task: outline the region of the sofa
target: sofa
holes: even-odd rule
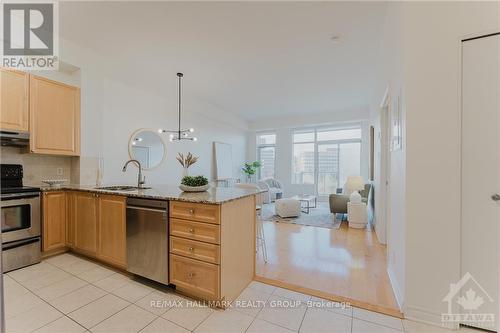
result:
[[[334,214],[347,214],[347,204],[349,201],[350,195],[344,194],[330,194],[329,199],[330,211]],[[372,184],[365,184],[364,189],[359,192],[362,198],[362,202],[363,202],[369,205],[369,200],[371,200],[371,196]]]
[[[275,202],[277,198],[278,199],[282,198],[283,196],[283,187],[281,183],[277,180],[273,178],[265,178],[267,179],[263,179],[258,182],[258,186],[262,189],[267,191],[268,195],[264,198],[264,202],[262,203],[268,203]]]

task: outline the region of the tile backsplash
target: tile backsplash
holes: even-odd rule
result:
[[[0,162],[3,164],[19,164],[23,165],[24,173],[24,184],[35,186],[44,185],[41,181],[44,179],[67,179],[68,183],[72,180],[71,175],[72,157],[67,157],[21,153],[20,148],[10,147],[0,147]]]

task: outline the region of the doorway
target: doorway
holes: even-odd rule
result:
[[[375,210],[377,215],[375,228],[379,241],[384,244],[387,244],[389,232],[391,212],[390,195],[391,153],[390,145],[391,133],[391,98],[388,87],[380,106],[380,130],[378,147],[379,151],[379,172],[378,170],[379,181],[378,185],[379,189],[377,192],[378,196],[375,201],[379,203]]]
[[[462,324],[494,331],[498,331],[498,317],[499,277],[499,253],[500,191],[500,42],[500,34],[466,40],[462,41],[462,127],[461,168],[461,272],[462,278],[458,284],[463,287],[450,296],[467,300],[481,298],[482,302],[470,305],[460,301],[457,309],[458,313],[486,315],[493,314],[492,322],[481,319],[464,322]]]

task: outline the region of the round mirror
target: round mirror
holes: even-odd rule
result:
[[[129,154],[131,159],[135,159],[139,161],[143,169],[151,169],[156,167],[162,163],[166,155],[166,148],[165,144],[159,135],[154,130],[146,129],[140,129],[133,133],[129,142]]]

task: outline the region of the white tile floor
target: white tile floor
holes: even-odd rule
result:
[[[440,328],[395,318],[356,308],[339,308],[332,305],[321,308],[305,303],[310,300],[317,304],[320,299],[253,281],[239,297],[240,307],[233,306],[225,311],[197,305],[191,300],[176,294],[171,289],[131,277],[72,254],[64,254],[46,260],[39,264],[5,274],[5,300],[7,332],[62,332],[66,333],[79,332],[180,332],[222,332],[235,333],[242,332],[253,333],[308,332],[389,333],[406,332],[410,333],[451,332]],[[282,305],[290,307],[282,308],[270,305]],[[464,329],[460,332],[476,332]],[[254,306],[248,308],[251,301]]]

